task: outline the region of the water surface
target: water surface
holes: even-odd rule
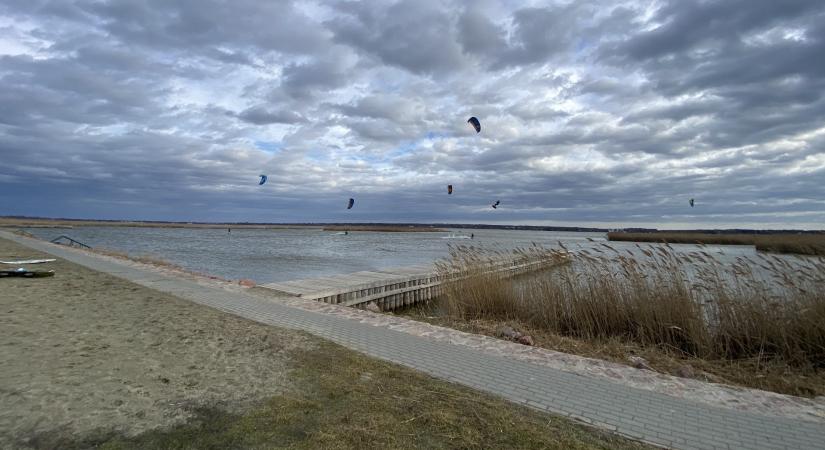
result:
[[[232,279],[250,278],[259,283],[307,278],[428,263],[447,256],[450,245],[467,245],[504,250],[528,246],[534,243],[548,247],[558,247],[560,243],[571,249],[596,248],[607,242],[605,234],[596,233],[474,229],[451,230],[447,232],[407,232],[401,233],[351,232],[347,235],[316,229],[232,229],[231,233],[224,229],[111,227],[79,227],[71,229],[30,228],[26,230],[39,237],[48,240],[64,234],[94,247],[122,251],[134,256],[149,255],[177,264],[188,269]],[[725,261],[732,261],[738,256],[755,255],[753,246],[709,246],[704,249]],[[621,251],[639,254],[635,243],[612,242],[611,246]],[[680,253],[698,249],[696,245],[680,244],[672,246]],[[475,239],[461,239],[473,233]]]

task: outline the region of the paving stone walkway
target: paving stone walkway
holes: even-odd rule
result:
[[[0,236],[21,244],[118,277],[204,305],[259,322],[281,327],[303,330],[368,355],[416,369],[434,376],[494,394],[536,409],[572,418],[659,446],[686,449],[825,449],[825,426],[819,423],[768,416],[714,407],[530,363],[499,357],[445,342],[435,341],[386,328],[367,325],[341,317],[300,309],[241,292],[231,292],[192,281],[169,276],[73,250],[0,231]]]

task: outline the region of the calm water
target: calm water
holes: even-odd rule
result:
[[[586,233],[508,230],[453,230],[449,232],[417,233],[350,232],[348,236],[314,229],[256,230],[233,229],[231,233],[224,229],[80,227],[72,229],[57,229],[35,228],[26,230],[39,237],[48,240],[64,234],[92,246],[128,252],[131,256],[151,255],[192,270],[232,279],[248,278],[260,283],[317,277],[361,271],[428,263],[447,256],[449,244],[465,244],[500,249],[509,249],[526,246],[536,243],[548,247],[557,247],[559,241],[569,248],[591,248],[607,241],[603,233]],[[710,247],[705,249],[724,259],[734,260],[736,256],[756,254],[752,246]],[[617,249],[636,251],[633,243],[610,243]],[[691,251],[698,247],[691,245],[674,245],[678,250]],[[474,240],[449,238],[471,234],[476,235]]]

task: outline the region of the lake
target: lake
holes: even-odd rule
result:
[[[132,256],[148,255],[168,261],[188,269],[229,279],[247,278],[262,283],[308,278],[428,263],[447,256],[450,245],[473,245],[478,247],[505,250],[537,244],[557,248],[560,242],[570,249],[591,248],[607,242],[605,233],[472,229],[450,230],[446,232],[406,232],[400,233],[354,232],[344,235],[315,228],[297,229],[232,229],[231,234],[225,229],[110,227],[78,227],[73,229],[29,228],[25,230],[40,238],[50,240],[63,234],[94,247],[126,252]],[[753,246],[707,246],[705,250],[724,260],[733,261],[737,256],[756,255]],[[638,254],[634,243],[614,242],[610,246]],[[694,251],[697,245],[673,245],[679,251]],[[474,239],[461,239],[473,233]]]

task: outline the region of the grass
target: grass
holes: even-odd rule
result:
[[[227,413],[218,406],[195,409],[195,419],[176,427],[148,432],[132,437],[111,433],[100,433],[80,439],[64,433],[32,436],[28,444],[36,448],[165,449],[285,448],[299,449],[410,448],[446,448],[479,449],[494,448],[623,449],[648,448],[641,444],[573,423],[567,420],[531,410],[388,363],[371,359],[322,340],[316,350],[291,355],[295,368],[290,375],[300,386],[294,393],[268,399],[252,410],[241,414]]]
[[[445,284],[439,308],[444,321],[482,324],[490,331],[495,324],[514,323],[559,350],[623,360],[627,355],[654,352],[666,372],[687,363],[720,378],[734,380],[738,384],[798,395],[814,396],[825,394],[825,259],[795,259],[793,265],[785,259],[769,255],[759,255],[753,260],[741,258],[734,264],[724,264],[703,250],[679,254],[667,245],[640,247],[638,254],[620,252],[606,244],[594,249],[579,251],[572,266],[562,266],[542,275],[505,279],[485,273],[481,263],[488,256],[474,248],[454,247],[450,259],[439,266],[444,275],[457,272],[463,275]],[[562,257],[566,251],[533,249]]]
[[[662,243],[678,243],[720,245],[753,245],[760,251],[779,253],[825,256],[825,233],[816,233],[794,234],[787,233],[769,234],[743,234],[679,232],[628,233],[622,232],[610,232],[607,237],[611,241],[624,241]]]

